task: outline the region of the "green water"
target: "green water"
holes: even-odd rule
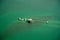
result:
[[[0,39],[7,40],[60,40],[60,0],[1,0],[0,3],[0,28],[1,38]],[[40,23],[36,22],[38,23],[29,24],[22,22],[21,24],[17,19],[18,17],[29,18],[27,17],[38,18],[39,20],[40,16],[51,16],[54,18],[47,20],[50,22],[48,24],[44,23]]]

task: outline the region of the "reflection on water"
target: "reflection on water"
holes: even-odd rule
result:
[[[3,31],[1,37],[4,38],[5,38],[17,33],[21,33],[19,34],[26,32],[27,31],[31,31],[31,29],[33,33],[33,31],[37,31],[39,28],[39,32],[40,31],[44,32],[41,30],[48,30],[49,29],[49,30],[53,30],[54,29],[55,31],[57,28],[57,31],[59,27],[60,29],[59,25],[60,27],[59,23],[60,25],[59,21],[49,21],[49,23],[47,24],[42,23],[38,23],[34,24],[33,22],[33,24],[29,24],[24,22],[15,22],[8,26],[8,28],[5,28],[7,29]],[[46,29],[44,29],[45,27]],[[49,28],[51,28],[53,29],[51,29]],[[35,28],[36,30],[34,30]],[[42,28],[43,29],[41,29],[41,28]]]
[[[35,28],[41,27],[44,23],[33,23],[31,24],[23,22],[16,22],[12,23],[12,24],[7,27],[9,28],[5,28],[7,29],[3,31],[2,34],[2,35],[4,38],[12,35],[16,33],[20,33],[31,30]]]

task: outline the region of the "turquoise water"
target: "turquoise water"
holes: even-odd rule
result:
[[[60,1],[58,0],[1,0],[0,3],[0,26],[1,38],[4,40],[60,40],[60,14],[59,16],[60,12]],[[19,17],[27,18],[31,17],[35,19],[36,18],[40,19],[40,16],[52,16],[52,19],[47,20],[50,22],[48,24],[44,23],[41,23],[37,22],[36,24],[36,22],[32,24],[28,24],[24,22],[20,23],[17,19]]]

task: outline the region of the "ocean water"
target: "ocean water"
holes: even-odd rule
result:
[[[1,34],[0,39],[1,40],[60,40],[60,0],[1,0],[0,3],[0,36]],[[31,18],[35,20],[38,19],[39,21],[40,17],[44,17],[42,16],[46,17],[44,16],[49,16],[52,18],[50,19],[49,17],[48,24],[46,22],[40,23],[42,22],[35,22],[31,24],[25,23],[27,22],[22,22],[18,21],[19,16],[20,17],[25,18]]]

